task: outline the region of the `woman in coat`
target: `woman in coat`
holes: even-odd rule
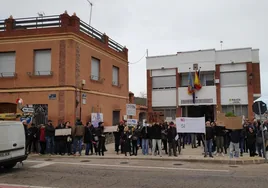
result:
[[[124,129],[123,141],[124,145],[124,152],[126,157],[127,155],[128,151],[129,153],[131,152],[130,143],[131,137],[128,126],[127,125]]]
[[[255,155],[256,147],[255,149],[256,143],[256,135],[253,129],[253,127],[249,127],[249,131],[247,133],[247,146],[250,152],[250,157],[254,157]]]
[[[92,142],[93,138],[90,127],[91,127],[91,122],[87,122],[85,129],[84,140],[84,142],[86,145],[85,155],[89,155],[89,152],[92,146]],[[93,150],[92,149],[91,155],[93,154]]]

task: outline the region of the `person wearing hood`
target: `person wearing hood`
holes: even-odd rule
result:
[[[85,132],[85,128],[84,128],[83,124],[80,119],[77,119],[76,126],[75,124],[74,130],[74,134],[73,132],[74,138],[74,143],[73,150],[73,154],[76,155],[77,149],[78,146],[78,150],[79,156],[81,156],[82,148],[83,137]]]

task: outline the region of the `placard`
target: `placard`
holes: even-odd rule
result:
[[[104,126],[104,133],[107,133],[118,132],[118,126]]]
[[[70,128],[68,129],[56,129],[55,132],[55,136],[66,136],[71,135],[72,129]]]
[[[180,118],[176,118],[176,122],[177,132],[180,133],[205,133],[205,117],[196,118],[182,117],[178,117]]]
[[[217,113],[217,124],[220,126],[225,126],[227,130],[228,129],[234,129],[232,130],[242,129],[243,118],[242,116],[234,117],[226,117],[224,113]]]
[[[136,104],[126,104],[126,109],[128,117],[129,116],[136,116]]]
[[[91,113],[91,122],[94,127],[98,127],[98,123],[101,122],[103,122],[103,114],[101,113]]]
[[[137,119],[127,119],[127,125],[137,125]]]

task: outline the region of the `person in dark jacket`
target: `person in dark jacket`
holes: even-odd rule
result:
[[[132,141],[132,154],[136,156],[137,156],[138,146],[139,132],[140,131],[136,128],[133,128],[132,133],[131,139]]]
[[[151,133],[152,145],[152,155],[156,155],[156,147],[158,147],[160,158],[162,155],[161,144],[162,132],[162,128],[160,124],[158,123],[157,123],[153,125],[151,129]]]
[[[230,130],[230,147],[229,145],[230,153],[230,158],[236,157],[237,159],[239,156],[239,143],[241,134],[241,130],[240,129],[238,130]]]
[[[209,157],[213,158],[212,151],[212,147],[214,135],[214,129],[211,125],[210,121],[207,121],[206,124],[206,136],[205,149],[205,153],[204,157],[207,157],[207,153],[209,153]]]
[[[255,150],[256,142],[256,135],[253,129],[254,128],[250,126],[249,129],[249,131],[247,133],[247,146],[249,150],[250,154],[250,157],[254,157],[255,155],[256,148]]]
[[[176,140],[175,139],[177,135],[177,131],[175,126],[173,122],[170,122],[170,123],[167,130],[167,139],[169,147],[169,156],[171,156],[172,155],[172,151],[173,151],[173,155],[175,156],[177,156],[176,144]]]
[[[131,148],[130,146],[131,136],[128,126],[126,126],[124,130],[123,140],[124,144],[124,148],[125,156],[127,156],[127,153],[130,153],[131,156]]]
[[[57,135],[59,136],[55,136],[55,154],[64,155],[65,155],[66,149],[66,141],[67,137],[64,135]],[[56,127],[55,131],[59,129],[65,129],[65,124],[61,123]]]
[[[217,153],[217,157],[220,153],[223,157],[224,155],[224,141],[225,131],[225,127],[222,125],[217,124],[217,122],[215,122],[215,127],[214,127],[216,139]]]
[[[164,149],[166,154],[168,154],[167,147],[167,132],[168,124],[165,122],[162,126],[161,134],[163,146],[164,148],[162,149]]]
[[[145,121],[144,125],[141,129],[142,145],[142,151],[143,155],[148,155],[149,149],[149,139],[148,128],[147,124],[148,125],[146,121]]]
[[[260,124],[259,124],[257,128],[256,135],[256,141],[257,149],[259,157],[264,157],[263,145],[262,132],[262,128]]]
[[[120,121],[118,128],[118,133],[120,137],[120,144],[121,154],[125,153],[124,152],[124,146],[123,139],[125,124],[124,126],[124,121]]]
[[[101,155],[104,156],[105,146],[105,142],[104,127],[103,122],[99,122],[98,125],[99,125],[97,129],[96,134],[99,138],[97,139],[99,139],[98,146],[98,153],[100,157]]]
[[[47,153],[51,155],[52,154],[54,154],[54,145],[55,129],[53,125],[51,120],[48,121],[48,126],[47,124],[45,129],[46,141],[46,145]]]
[[[28,132],[27,139],[28,143],[27,144],[28,153],[31,153],[32,151],[32,145],[33,147],[33,152],[36,153],[37,153],[37,149],[38,135],[38,129],[36,125],[32,123],[30,128],[26,131]]]
[[[89,155],[89,152],[92,146],[92,144],[93,136],[90,128],[91,126],[91,122],[87,122],[86,126],[85,126],[84,141],[84,142],[86,145],[85,155]],[[91,154],[92,156],[93,154],[93,150],[90,151],[92,151]]]

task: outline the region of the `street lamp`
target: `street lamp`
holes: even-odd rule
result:
[[[90,10],[89,22],[89,26],[91,26],[91,22],[92,12],[93,3],[91,1],[87,0],[88,4],[89,2]]]

